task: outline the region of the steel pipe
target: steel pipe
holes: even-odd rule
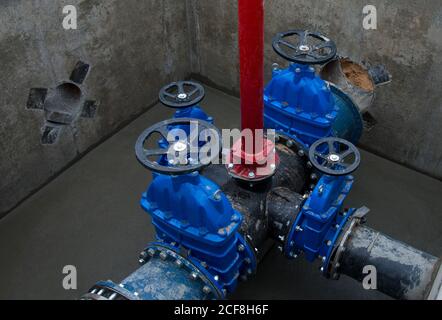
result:
[[[368,275],[363,272],[365,266],[374,266],[377,274],[377,290],[397,299],[423,300],[428,298],[441,264],[441,260],[427,253],[421,251],[365,226],[359,225],[354,228],[348,240],[344,245],[345,249],[341,257],[340,262],[339,272],[357,280],[361,281]]]

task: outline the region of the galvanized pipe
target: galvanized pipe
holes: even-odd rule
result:
[[[340,261],[339,272],[362,282],[368,274],[363,272],[365,266],[374,266],[376,269],[377,281],[376,286],[378,291],[382,292],[396,299],[424,300],[428,298],[441,264],[441,260],[429,254],[414,248],[402,242],[393,239],[379,232],[365,226],[359,225],[354,228],[350,237],[345,244],[345,250],[342,255]]]

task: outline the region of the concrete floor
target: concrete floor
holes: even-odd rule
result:
[[[135,159],[133,150],[136,139],[141,132],[152,124],[168,117],[172,112],[161,106],[156,106],[91,152],[20,206],[0,222],[0,299],[77,299],[98,280],[120,280],[137,268],[138,252],[154,237],[149,216],[140,209],[138,202],[141,194],[149,184],[151,174],[141,167]],[[407,169],[368,153],[362,152],[363,162],[356,176],[356,183],[348,202],[349,206],[367,206],[371,208],[368,225],[438,256],[442,256],[442,182]],[[244,299],[386,299],[382,294],[371,291],[364,291],[359,283],[344,277],[338,281],[330,281],[321,277],[317,268],[303,261],[287,262],[277,250],[272,250],[260,266],[257,275],[248,282],[241,285],[233,298]],[[209,88],[203,106],[214,117],[219,128],[239,127],[239,100]],[[65,265],[75,265],[78,272],[78,290],[65,291],[62,286],[62,270]]]

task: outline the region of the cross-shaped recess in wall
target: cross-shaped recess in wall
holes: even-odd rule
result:
[[[51,88],[34,88],[30,89],[27,105],[27,109],[40,110],[44,111],[45,123],[42,129],[41,143],[45,145],[50,145],[56,143],[61,132],[64,127],[75,123],[80,117],[87,118],[94,118],[96,114],[98,106],[98,102],[94,100],[89,100],[85,97],[83,84],[89,73],[90,69],[90,65],[81,61],[78,61],[69,79]]]

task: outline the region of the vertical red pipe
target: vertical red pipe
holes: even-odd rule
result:
[[[240,70],[241,119],[242,129],[250,129],[254,130],[263,128],[263,112],[264,60],[264,0],[238,0],[239,32]]]

